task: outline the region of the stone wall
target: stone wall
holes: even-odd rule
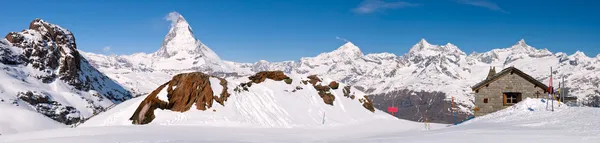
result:
[[[547,93],[543,92],[547,89],[543,89],[543,87],[538,87],[524,78],[515,73],[508,73],[495,81],[489,83],[489,85],[483,85],[483,87],[477,90],[475,94],[475,116],[480,116],[488,114],[496,111],[501,110],[510,106],[505,106],[504,103],[503,93],[510,92],[517,92],[521,93],[521,99],[523,100],[527,98],[538,98],[535,92],[539,92],[539,98],[546,97]],[[484,98],[488,98],[488,103],[484,103]]]

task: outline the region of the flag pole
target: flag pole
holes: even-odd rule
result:
[[[551,98],[552,104],[551,103],[552,107],[552,111],[554,111],[554,103],[553,105],[554,101],[554,87],[552,85],[552,81],[553,75],[552,77],[553,73],[552,68],[551,66],[551,74],[550,78],[551,90],[551,96],[552,100]]]

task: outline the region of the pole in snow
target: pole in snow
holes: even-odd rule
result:
[[[452,96],[452,110],[454,118],[454,125],[458,124],[457,123],[457,115],[455,114],[457,114],[455,110],[454,103],[454,96]]]
[[[323,117],[322,124],[326,123],[325,122],[325,112],[323,112]]]

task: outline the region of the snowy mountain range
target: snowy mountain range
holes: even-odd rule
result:
[[[34,20],[26,31],[9,33],[0,43],[0,60],[2,84],[0,90],[0,112],[17,113],[20,118],[26,118],[32,120],[19,120],[4,113],[0,114],[0,122],[5,128],[0,128],[0,133],[10,133],[47,128],[56,128],[80,122],[134,96],[138,96],[133,103],[115,107],[126,109],[134,108],[148,95],[180,73],[200,72],[238,84],[246,81],[251,75],[263,71],[282,71],[296,81],[312,75],[349,85],[368,96],[372,100],[377,112],[391,106],[399,107],[397,117],[415,121],[422,121],[426,118],[432,122],[447,123],[452,122],[451,103],[453,98],[458,108],[459,120],[472,115],[473,99],[472,86],[486,78],[490,67],[502,68],[513,66],[527,73],[544,83],[548,83],[550,72],[554,73],[555,81],[564,77],[570,95],[578,97],[580,103],[589,106],[600,106],[600,55],[594,58],[586,56],[582,51],[571,55],[563,53],[553,53],[545,49],[537,49],[528,45],[522,40],[507,48],[495,49],[487,52],[467,54],[452,44],[438,45],[430,44],[423,38],[410,49],[408,53],[399,56],[391,53],[378,53],[364,54],[359,47],[349,41],[332,52],[322,53],[314,57],[304,57],[296,61],[270,62],[262,60],[254,63],[240,63],[223,60],[207,46],[194,37],[192,29],[183,16],[174,12],[177,17],[159,50],[153,53],[138,53],[130,55],[106,55],[83,52],[76,49],[75,39],[70,31],[42,20]],[[275,116],[293,116],[288,111],[278,111],[272,116],[258,116],[258,109],[249,110],[244,107],[266,108],[276,104],[290,104],[290,99],[279,99],[279,94],[290,96],[311,96],[310,103],[321,94],[313,96],[313,90],[299,93],[283,93],[280,88],[294,90],[278,84],[273,84],[269,81],[264,85],[250,87],[250,91],[257,88],[250,98],[241,93],[239,99],[254,101],[247,103],[240,101],[229,103],[240,110],[246,110],[244,117],[237,117],[240,123],[257,123],[269,120],[279,120]],[[346,105],[363,108],[357,103],[330,106],[321,103],[312,110],[330,110],[337,113],[351,112],[363,116],[363,111],[346,110]],[[286,127],[314,124],[317,116],[300,120],[295,115],[277,126]],[[173,115],[159,121],[167,123],[189,116]],[[114,121],[117,117],[99,118],[97,123],[124,122],[130,121]],[[238,112],[231,112],[216,116],[203,116],[198,119],[209,119],[222,118]],[[126,116],[118,111],[111,111],[112,115],[107,113],[101,116]],[[281,108],[290,111],[303,105],[281,106]],[[258,94],[268,97],[275,96],[273,100],[262,99]],[[336,99],[347,100],[334,92]],[[233,110],[228,107],[216,110]]]
[[[351,85],[373,97],[377,108],[384,110],[389,106],[401,106],[400,112],[405,112],[400,118],[415,120],[421,120],[428,115],[435,122],[448,123],[451,116],[448,108],[453,96],[458,106],[460,116],[464,118],[472,114],[473,100],[473,94],[470,87],[485,79],[491,67],[502,68],[513,66],[524,71],[544,83],[548,83],[551,66],[556,81],[564,77],[566,82],[566,86],[570,88],[569,94],[579,98],[580,103],[591,106],[600,106],[600,67],[600,55],[594,58],[588,57],[581,52],[570,55],[558,52],[554,54],[546,49],[537,49],[526,44],[525,40],[520,40],[514,45],[507,48],[495,49],[487,52],[467,54],[452,44],[438,45],[430,44],[423,38],[410,49],[408,53],[400,56],[390,53],[380,53],[364,54],[359,47],[349,41],[334,51],[320,54],[315,57],[304,57],[297,61],[271,62],[262,60],[254,63],[240,63],[222,60],[205,45],[193,37],[191,28],[182,16],[178,15],[177,22],[173,24],[163,43],[162,47],[156,52],[151,54],[139,53],[131,55],[111,56],[81,52],[98,69],[137,94],[147,94],[175,74],[185,72],[198,71],[222,77],[238,77],[262,71],[282,70],[287,74],[310,75],[325,77]],[[434,101],[425,102],[423,98],[411,98],[411,96],[436,95],[441,94],[444,98],[438,98]],[[431,111],[421,111],[430,109],[435,103],[438,107]]]
[[[94,115],[104,111],[111,106],[132,98],[131,93],[90,65],[88,61],[80,55],[77,49],[75,39],[71,32],[59,26],[40,19],[35,19],[30,23],[29,28],[19,32],[9,32],[4,39],[0,40],[0,88],[0,133],[10,133],[60,127],[76,124]]]

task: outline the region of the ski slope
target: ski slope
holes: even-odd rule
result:
[[[546,104],[540,99],[526,99],[518,104],[498,112],[477,118],[459,125],[450,127],[440,124],[431,124],[431,130],[425,130],[422,123],[393,119],[378,119],[341,126],[318,126],[298,128],[261,128],[234,126],[227,127],[207,126],[173,125],[116,126],[105,126],[85,127],[73,129],[60,129],[10,135],[0,136],[0,142],[24,142],[28,143],[45,142],[51,143],[74,142],[84,142],[97,143],[116,142],[127,143],[142,142],[147,143],[184,142],[398,142],[421,143],[441,142],[454,143],[477,142],[485,141],[487,143],[557,143],[561,142],[596,143],[600,140],[600,121],[596,118],[600,116],[600,108],[558,106],[557,101],[553,112],[546,109]]]

